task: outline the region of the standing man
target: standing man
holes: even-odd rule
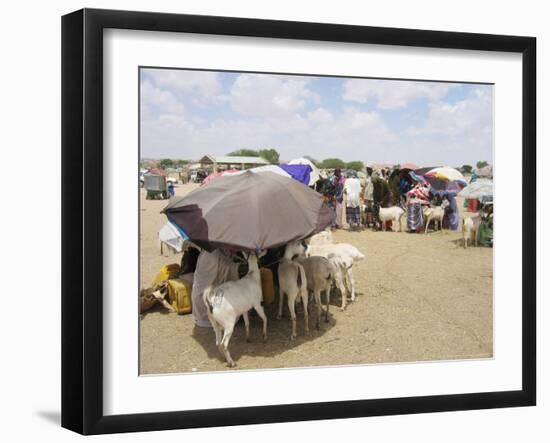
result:
[[[334,176],[332,178],[332,183],[334,187],[334,193],[335,207],[336,217],[334,222],[333,227],[339,229],[342,227],[342,206],[344,189],[344,185],[345,179],[341,173],[341,169],[337,167],[334,172]]]
[[[346,198],[346,219],[350,232],[355,227],[359,227],[361,223],[360,214],[361,183],[358,177],[348,177],[345,182],[344,187],[344,191]]]

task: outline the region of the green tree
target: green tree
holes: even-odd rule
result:
[[[232,156],[250,156],[255,157],[259,156],[259,152],[255,150],[249,149],[239,149],[241,150],[234,151],[227,154],[227,155]]]
[[[363,162],[359,161],[351,161],[346,164],[346,168],[349,169],[357,171],[359,171],[363,169]]]
[[[316,167],[320,167],[321,163],[322,162],[320,162],[314,158],[310,156],[306,155],[302,158],[305,158],[311,161]]]
[[[162,159],[159,164],[162,169],[170,168],[174,167],[174,161],[171,159]]]
[[[486,161],[478,161],[476,165],[477,168],[480,169],[488,165],[488,162]]]
[[[277,150],[270,148],[272,149],[260,149],[258,152],[259,156],[263,158],[272,164],[278,164],[280,155]]]
[[[321,167],[324,168],[330,169],[339,167],[340,168],[344,168],[346,167],[346,163],[342,160],[338,158],[330,158],[328,159],[324,159],[321,163]]]
[[[468,174],[472,172],[472,166],[470,165],[464,164],[460,169],[462,173],[464,173]]]

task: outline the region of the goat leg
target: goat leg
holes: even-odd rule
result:
[[[219,346],[219,348],[222,353],[225,357],[228,365],[230,367],[235,367],[236,365],[231,356],[228,350],[228,345],[231,338],[233,332],[234,326],[230,326],[224,330],[224,333],[223,338]]]
[[[296,340],[296,323],[295,302],[295,298],[289,296],[288,299],[288,305],[290,313],[292,323],[292,327],[291,340]]]
[[[280,320],[282,317],[283,302],[284,296],[284,292],[282,288],[280,286],[279,289],[279,304],[278,309],[277,320]]]
[[[330,301],[330,288],[326,289],[325,288],[326,300],[326,305],[325,318],[325,322],[327,323],[329,322],[328,317]]]
[[[347,269],[347,281],[348,281],[350,285],[351,299],[352,302],[355,301],[355,290],[354,279],[352,269],[352,267],[351,267]]]
[[[248,312],[244,312],[246,313],[243,313],[243,317],[245,325],[246,338],[246,342],[250,342],[249,323],[249,319]]]
[[[321,307],[321,301],[320,290],[315,290],[314,293],[315,301],[317,309],[316,325],[316,329],[320,331],[320,327]]]
[[[267,339],[267,318],[264,310],[261,304],[259,303],[255,305],[254,304],[254,308],[258,315],[259,315],[263,322],[263,341],[265,342]]]
[[[306,288],[302,286],[302,296],[301,296],[304,309],[304,324],[305,334],[309,336],[309,319],[308,310],[309,294]]]

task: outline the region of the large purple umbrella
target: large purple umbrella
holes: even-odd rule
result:
[[[248,171],[242,174],[220,177],[182,197],[173,199],[163,211],[169,220],[183,230],[192,242],[209,251],[218,248],[226,248],[253,251],[279,246],[294,240],[305,238],[324,229],[332,222],[333,212],[323,201],[323,196],[295,180],[271,172],[255,173]]]

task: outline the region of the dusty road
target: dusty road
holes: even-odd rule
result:
[[[492,248],[462,248],[459,233],[449,231],[431,232],[427,235],[395,232],[349,232],[341,230],[334,233],[335,241],[352,243],[366,255],[367,259],[353,266],[358,296],[342,313],[339,295],[333,292],[328,323],[322,322],[320,332],[314,329],[315,312],[310,310],[310,336],[304,335],[301,307],[298,312],[298,339],[290,342],[290,322],[287,308],[281,321],[275,319],[275,303],[266,307],[268,319],[268,342],[261,341],[261,319],[251,315],[251,343],[246,343],[242,320],[237,326],[230,343],[230,351],[239,369],[297,367],[436,360],[482,358],[493,357],[493,281]],[[159,309],[141,316],[141,374],[155,374],[194,371],[229,370],[215,345],[213,330],[195,327],[191,315],[168,314]],[[179,256],[162,257],[157,246],[157,232],[166,220],[160,212],[167,202],[145,200],[142,189],[141,213],[141,287],[147,287],[162,264],[179,262]],[[181,185],[175,190],[179,196],[188,192],[194,185]]]

